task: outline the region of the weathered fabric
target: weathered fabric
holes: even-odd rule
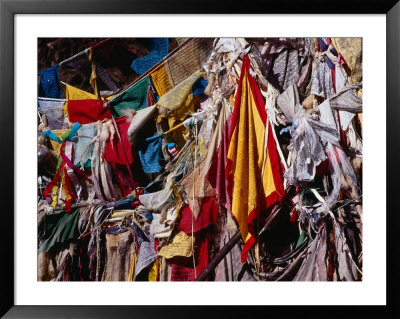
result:
[[[339,280],[344,281],[354,281],[358,279],[359,275],[355,262],[352,260],[351,253],[345,238],[343,234],[343,228],[336,224],[335,233],[335,246],[337,254],[338,266],[338,270]]]
[[[292,49],[290,50],[286,50],[279,54],[278,56],[274,61],[272,70],[271,75],[275,77],[275,78],[279,84],[279,89],[283,91],[287,89],[290,84],[296,84],[299,79],[301,70],[300,66],[299,53],[296,49]]]
[[[106,250],[107,248],[106,265],[103,274],[102,281],[128,281],[129,271],[131,265],[132,257],[135,251],[135,246],[134,248],[132,229],[127,231],[116,235],[112,234],[106,234]]]
[[[99,63],[95,62],[96,66],[96,70],[99,77],[107,86],[113,93],[116,93],[119,89],[118,87],[112,78],[108,73]]]
[[[140,245],[140,249],[139,252],[137,259],[137,263],[135,269],[135,274],[133,278],[134,282],[136,279],[141,273],[143,271],[152,264],[156,260],[157,256],[157,254],[155,250],[154,242],[154,238],[150,236],[149,236],[147,240],[143,241]]]
[[[194,38],[189,41],[177,49],[177,52],[166,59],[165,64],[167,73],[173,88],[181,82],[185,80],[195,72],[200,70],[209,57],[213,47],[214,38]]]
[[[184,232],[182,231],[177,234],[176,234],[171,242],[161,248],[158,254],[158,255],[163,257],[167,259],[170,259],[177,256],[185,257],[189,257],[191,256],[193,252],[192,247],[192,235],[188,235]]]
[[[45,115],[47,119],[49,129],[54,130],[65,129],[69,127],[69,122],[64,111],[64,107],[65,101],[54,101],[38,99],[38,111]]]
[[[293,281],[327,281],[327,266],[325,260],[327,252],[327,238],[326,229],[323,225],[319,230],[317,235],[309,247],[308,251],[304,257],[305,259]]]
[[[241,261],[241,256],[242,246],[241,242],[237,243],[221,261],[215,269],[215,281],[256,281],[256,280],[251,272]],[[222,209],[221,213],[222,229],[219,235],[221,237],[219,250],[223,249],[223,248],[236,233],[239,230],[234,221],[229,211]]]
[[[178,201],[173,201],[167,204],[163,209],[160,214],[154,213],[152,222],[150,226],[150,234],[155,238],[165,238],[170,236],[174,227],[174,223],[177,217],[177,212],[179,205]]]
[[[351,71],[350,80],[349,78],[349,83],[352,84],[358,83],[362,81],[362,38],[332,38],[332,44],[336,49],[344,58]]]
[[[74,158],[73,162],[77,167],[81,167],[88,168],[91,166],[91,161],[94,145],[94,140],[97,135],[97,126],[94,124],[84,124],[78,130],[76,139],[74,139]]]
[[[344,87],[336,94],[329,99],[329,103],[331,107],[336,110],[345,111],[353,113],[358,113],[362,112],[362,98],[357,94],[353,92],[353,89],[360,89],[362,84],[356,84],[354,85],[348,85]]]
[[[277,104],[281,109],[285,115],[289,122],[292,122],[295,114],[296,114],[300,105],[300,101],[297,86],[296,84],[291,84],[277,99]]]
[[[322,52],[324,52],[328,50],[329,46],[326,40],[326,39],[321,38],[317,38],[321,51]],[[325,60],[325,61],[331,69],[333,69],[335,68],[335,64],[331,61],[327,55],[324,56]],[[328,51],[330,52],[335,56],[339,55],[338,54],[334,48],[333,48]]]
[[[303,39],[287,38],[267,38],[261,51],[261,55],[263,59],[263,68],[264,74],[268,77],[271,71],[271,67],[275,67],[276,60],[278,60],[276,70],[281,69],[283,72],[286,68],[282,58],[287,56],[286,53],[288,50],[292,50],[295,48],[303,49],[305,45]],[[282,53],[282,56],[279,60],[278,58]],[[275,73],[275,70],[272,70],[272,73]]]
[[[308,182],[314,180],[317,166],[323,162],[326,158],[325,151],[319,136],[312,126],[310,125],[311,117],[302,109],[300,109],[294,120],[294,122],[297,128],[292,135],[292,142],[290,146],[291,152],[291,165],[285,173],[284,176],[291,185],[298,185],[302,182]],[[338,139],[338,134],[334,128],[333,133]]]
[[[359,183],[349,159],[340,146],[333,139],[327,138],[331,135],[322,135],[319,133],[323,139],[325,139],[328,143],[326,147],[326,153],[330,163],[331,176],[333,184],[333,188],[328,197],[327,195],[326,201],[329,207],[332,207],[337,201],[339,193],[343,186],[349,185],[351,187],[353,194],[353,198],[358,197],[360,190]],[[337,140],[339,140],[338,125],[337,119],[335,118],[336,114],[332,112],[329,100],[321,104],[319,107],[321,114],[320,125],[333,130],[338,135]]]
[[[210,170],[215,169],[216,154],[219,146],[220,148],[224,134],[224,126],[231,113],[231,107],[225,99],[221,103],[217,122],[207,148],[207,154],[203,161],[189,174],[180,182],[185,187],[185,192],[189,195],[188,198],[189,206],[195,218],[199,215],[202,203],[202,199],[206,196],[213,196],[216,194],[213,188],[212,184],[206,176],[208,176],[213,179],[218,177],[214,175],[214,172],[210,174]],[[208,123],[212,125],[215,120],[211,118]],[[224,174],[222,171],[220,177],[224,180]]]
[[[53,264],[51,261],[51,254],[47,252],[42,252],[38,254],[38,260],[37,264],[38,268],[38,275],[37,280],[40,281],[54,281],[56,277],[56,268],[55,270]]]
[[[334,90],[331,70],[325,61],[321,61],[317,59],[315,62],[311,78],[311,91],[310,93],[324,98],[326,99],[334,95]]]
[[[121,198],[120,193],[118,187],[115,187],[112,182],[112,176],[110,164],[106,161],[102,160],[104,151],[107,143],[99,138],[104,130],[107,130],[106,123],[97,122],[96,124],[97,134],[96,141],[94,144],[91,163],[92,176],[94,183],[96,195],[99,199],[103,200],[115,201]]]
[[[157,107],[165,109],[166,115],[169,117],[173,117],[182,121],[185,117],[187,112],[189,112],[190,103],[185,103],[184,107],[183,104],[187,99],[189,95],[193,98],[192,92],[192,88],[194,84],[200,77],[205,74],[202,72],[195,72],[190,76],[175,87],[167,93],[161,97],[157,103]],[[192,112],[195,110],[191,110]]]
[[[172,267],[170,263],[163,257],[159,257],[160,261],[159,274],[159,281],[171,281],[171,271]]]
[[[226,160],[228,151],[229,141],[229,133],[231,128],[232,116],[230,110],[229,113],[225,114],[226,120],[220,133],[216,130],[215,134],[222,135],[220,142],[219,142],[217,151],[213,155],[212,162],[208,171],[206,175],[206,179],[210,182],[211,186],[215,189],[218,201],[218,202],[224,206],[230,211],[232,206],[231,202],[231,198],[228,191],[228,184],[225,179],[225,174]],[[223,121],[223,117],[219,120]]]
[[[167,201],[170,197],[171,196],[173,191],[172,189],[168,189],[168,187],[166,187],[162,190],[157,192],[147,194],[139,195],[139,197],[140,201],[145,208],[152,211],[160,211],[165,205]]]
[[[140,130],[153,116],[156,113],[157,109],[155,105],[142,109],[138,111],[137,111],[133,117],[127,132],[129,141],[134,145],[136,144],[136,136]]]

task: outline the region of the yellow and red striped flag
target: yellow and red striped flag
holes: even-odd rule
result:
[[[228,193],[232,198],[232,214],[238,223],[245,245],[242,252],[242,262],[246,261],[248,251],[256,241],[256,231],[255,222],[262,211],[281,200],[284,194],[279,159],[271,125],[269,126],[263,98],[256,82],[250,73],[250,63],[247,54],[243,60],[242,69],[235,99],[225,173],[228,184]]]

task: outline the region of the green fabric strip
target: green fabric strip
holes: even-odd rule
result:
[[[77,226],[79,217],[80,208],[75,208],[69,213],[63,212],[59,214],[54,214],[46,215],[45,220],[45,235],[41,238],[43,242],[39,249],[39,252],[46,252],[50,251],[54,247],[63,244],[72,239],[77,238],[78,230]]]
[[[133,86],[122,93],[110,101],[110,105],[114,114],[113,115],[117,117],[120,117],[124,115],[123,112],[126,109],[133,109],[137,111],[143,109],[147,107],[147,100],[149,80],[147,76]]]

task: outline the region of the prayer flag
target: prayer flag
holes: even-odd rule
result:
[[[236,95],[232,121],[225,173],[228,184],[228,192],[232,199],[232,213],[239,225],[242,237],[245,243],[242,253],[242,263],[246,260],[248,251],[256,241],[257,231],[254,223],[261,212],[281,199],[284,193],[277,150],[271,127],[268,123],[267,114],[264,107],[265,103],[255,80],[250,73],[250,63],[247,54],[244,58]]]

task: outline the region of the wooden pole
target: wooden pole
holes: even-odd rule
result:
[[[228,242],[214,257],[211,261],[203,271],[196,279],[196,281],[203,281],[208,277],[210,273],[220,262],[231,250],[239,241],[241,237],[241,234],[239,230]]]

